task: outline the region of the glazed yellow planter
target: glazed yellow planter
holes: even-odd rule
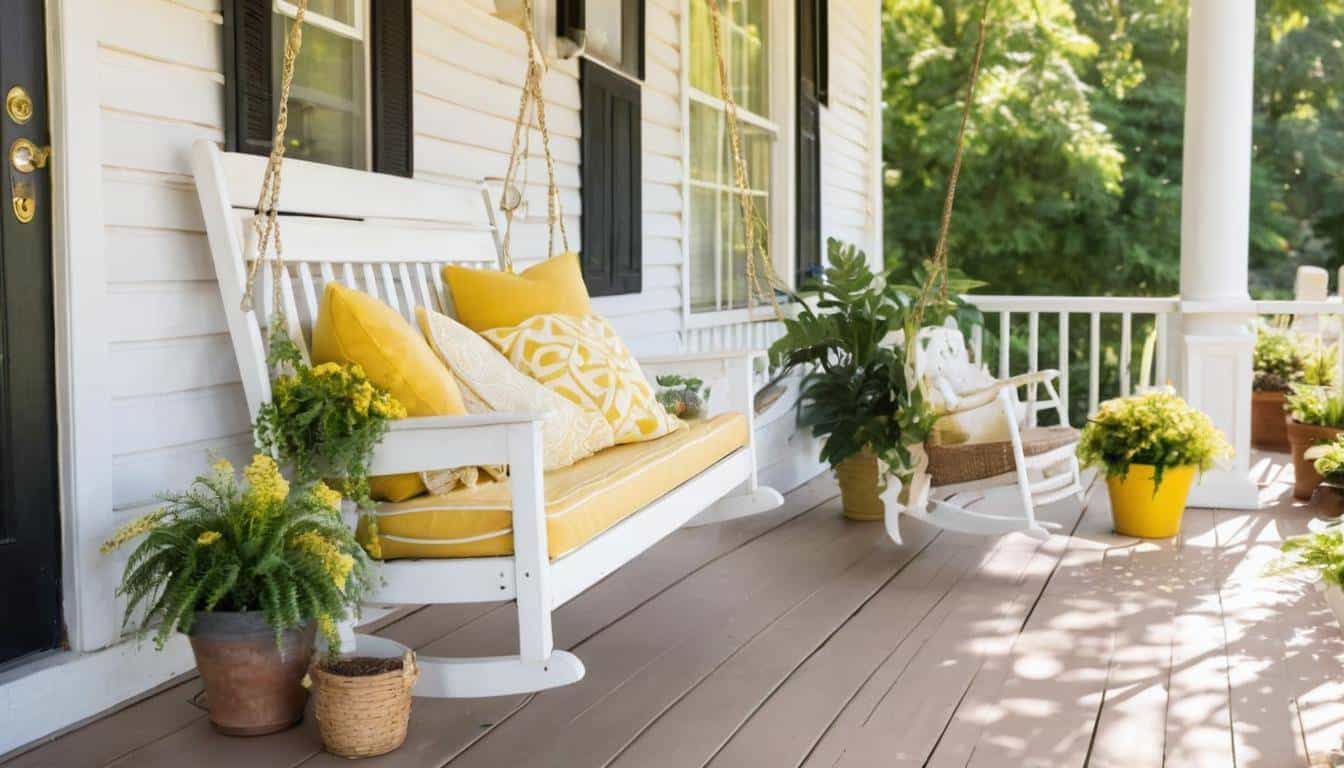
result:
[[[1179,534],[1184,510],[1197,468],[1193,466],[1165,468],[1160,485],[1154,494],[1154,466],[1134,464],[1123,477],[1107,477],[1107,486],[1111,504],[1115,531],[1123,535],[1145,538],[1168,538]]]

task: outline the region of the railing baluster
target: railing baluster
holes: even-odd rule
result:
[[[999,378],[1008,378],[1010,365],[1010,340],[1009,336],[1010,326],[1010,312],[1002,311],[999,318],[999,333],[998,337],[999,347]]]
[[[983,356],[983,325],[977,324],[971,328],[971,344],[974,361],[977,366],[982,365],[984,361]]]
[[[1101,316],[1099,312],[1092,312],[1090,316],[1089,373],[1089,398],[1088,415],[1094,414],[1097,410],[1099,403],[1100,324]]]
[[[1131,363],[1132,343],[1131,339],[1132,323],[1132,314],[1128,312],[1122,312],[1121,347],[1119,364],[1120,372],[1120,388],[1121,396],[1128,396],[1131,392]]]
[[[1028,373],[1034,373],[1039,370],[1039,313],[1034,311],[1029,313],[1028,348]],[[1037,423],[1037,408],[1036,410],[1038,387],[1034,384],[1027,386],[1028,404],[1028,425],[1034,427]]]
[[[1059,342],[1058,352],[1059,386],[1058,393],[1066,415],[1069,411],[1069,312],[1060,312],[1058,316]]]
[[[1166,313],[1157,313],[1153,316],[1157,333],[1155,375],[1152,384],[1157,387],[1167,386],[1168,378],[1168,345],[1169,322],[1170,316]]]

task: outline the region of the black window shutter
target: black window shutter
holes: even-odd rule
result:
[[[373,171],[410,177],[413,170],[413,83],[412,0],[373,0],[370,50],[372,101],[372,145]]]
[[[582,194],[582,260],[584,278],[591,295],[599,296],[641,292],[642,286],[642,215],[641,90],[639,83],[583,58],[580,63],[582,123],[581,158]]]
[[[226,120],[226,150],[259,154],[270,154],[274,128],[272,100],[272,73],[271,0],[227,0],[223,4],[226,100],[225,104]]]
[[[271,149],[275,121],[272,54],[272,0],[225,0],[223,7],[225,44],[226,114],[225,146],[227,150],[266,155]],[[373,171],[410,177],[413,167],[412,0],[373,0],[369,49],[371,75],[372,139]]]
[[[822,265],[821,236],[820,106],[824,101],[826,70],[826,48],[825,31],[827,7],[826,0],[798,0],[797,143],[797,158],[796,224],[797,256],[795,286],[802,287],[809,279],[819,276]]]

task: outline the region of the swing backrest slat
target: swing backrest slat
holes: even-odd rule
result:
[[[450,306],[439,272],[445,264],[491,269],[501,268],[500,242],[489,195],[484,185],[450,185],[351,170],[290,159],[284,163],[279,218],[286,276],[281,285],[289,334],[306,354],[326,283],[335,282],[377,296],[413,324],[416,306],[427,306],[442,311]],[[253,295],[255,310],[243,312],[241,305],[248,265],[255,252],[254,207],[267,161],[263,156],[222,152],[215,143],[203,139],[194,145],[192,162],[228,324],[238,358],[243,385],[252,416],[271,396],[262,338],[265,322],[273,310],[270,264],[263,264]]]

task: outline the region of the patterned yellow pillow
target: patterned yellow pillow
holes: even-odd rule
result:
[[[600,415],[583,409],[516,369],[490,344],[466,326],[440,313],[421,307],[416,310],[417,321],[426,339],[455,376],[469,414],[502,411],[547,413],[542,428],[544,470],[550,470],[568,466],[614,444],[612,429]],[[435,486],[427,480],[426,484],[432,492]]]
[[[683,427],[683,423],[664,409],[630,352],[605,319],[595,315],[544,314],[535,316],[516,326],[491,329],[481,334],[503,353],[516,368],[586,410],[601,414],[613,430],[617,445],[655,439]]]

